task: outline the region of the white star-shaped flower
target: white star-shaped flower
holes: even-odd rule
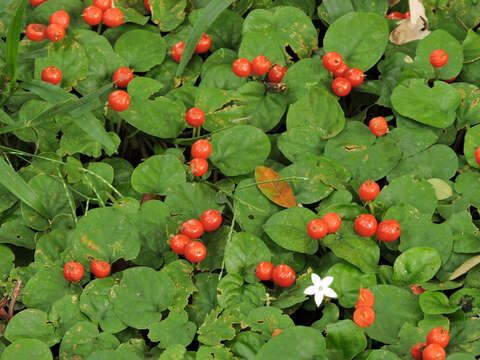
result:
[[[335,291],[329,287],[332,283],[334,279],[332,276],[327,276],[322,280],[316,273],[312,273],[311,277],[313,285],[310,286],[305,289],[304,292],[305,295],[315,295],[314,299],[318,308],[321,304],[324,296],[331,298],[336,298],[337,296]]]

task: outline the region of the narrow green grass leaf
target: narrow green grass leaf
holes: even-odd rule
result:
[[[226,8],[232,4],[236,0],[212,0],[203,11],[201,15],[193,27],[188,36],[181,60],[177,68],[176,77],[180,77],[183,73],[194,52],[196,46],[202,35],[206,32],[209,27]]]
[[[46,216],[46,212],[43,205],[40,201],[38,197],[33,191],[30,187],[15,171],[4,159],[0,158],[0,172],[3,176],[0,176],[0,183],[3,185],[14,195],[29,206],[36,210],[37,212],[43,216]]]
[[[22,0],[22,1],[18,8],[12,21],[9,26],[6,42],[6,60],[8,73],[10,77],[10,81],[12,84],[16,82],[17,70],[17,59],[18,49],[23,22],[24,13],[27,5],[27,0]]]

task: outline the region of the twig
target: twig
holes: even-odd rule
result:
[[[22,284],[22,280],[18,278],[17,283],[17,284],[13,292],[13,294],[10,302],[8,316],[9,314],[9,318],[11,318],[13,317],[14,309],[15,304],[18,296],[20,292],[20,289]]]

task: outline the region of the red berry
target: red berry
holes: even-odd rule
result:
[[[476,162],[480,167],[480,147],[477,147],[475,151],[475,158]]]
[[[110,8],[103,12],[103,19],[102,19],[104,24],[109,27],[115,27],[119,26],[123,24],[123,13],[120,9],[116,8]]]
[[[115,71],[113,75],[112,80],[115,84],[116,87],[120,87],[125,88],[127,87],[129,83],[134,77],[133,71],[131,70],[127,67],[120,67]]]
[[[309,222],[307,226],[307,231],[309,236],[314,239],[321,239],[327,235],[328,231],[328,224],[322,219],[314,219]]]
[[[261,55],[256,57],[255,57],[252,62],[252,71],[257,75],[262,75],[266,74],[269,70],[271,66],[271,62],[269,58],[265,56]]]
[[[428,345],[429,344],[435,343],[439,345],[444,348],[448,345],[450,337],[448,331],[444,328],[440,327],[436,327],[436,328],[431,329],[427,335],[426,341]]]
[[[255,272],[257,278],[263,281],[267,281],[271,280],[273,275],[274,265],[270,262],[262,262],[257,265]]]
[[[58,85],[61,82],[62,78],[62,74],[61,70],[56,67],[52,66],[43,69],[41,75],[41,79],[45,82],[46,82],[50,83],[54,85]]]
[[[369,201],[373,200],[378,196],[380,189],[379,185],[376,182],[371,180],[367,180],[361,185],[358,191],[359,197],[364,201]]]
[[[99,261],[93,260],[90,265],[91,271],[95,276],[97,278],[102,278],[107,277],[110,273],[111,269],[111,265],[108,262],[104,261]]]
[[[186,235],[182,234],[177,234],[170,239],[170,247],[174,253],[178,254],[179,255],[184,255],[186,245],[190,243],[191,239]]]
[[[272,334],[272,338],[277,336],[278,335],[284,331],[281,329],[275,329]]]
[[[396,12],[392,12],[387,15],[387,18],[390,19],[402,19],[404,18],[404,14],[400,13],[402,12],[398,12],[394,11]]]
[[[410,351],[411,357],[417,360],[422,360],[422,353],[427,344],[425,342],[423,343],[418,343],[412,346]]]
[[[43,3],[47,1],[48,0],[30,0],[31,5],[35,7],[36,7]]]
[[[442,49],[437,49],[433,51],[432,51],[430,55],[430,62],[432,66],[437,68],[445,66],[447,63],[449,58],[448,53],[447,53]]]
[[[369,122],[369,127],[372,133],[376,136],[381,136],[385,135],[388,131],[388,125],[384,117],[380,116],[378,117],[372,118]]]
[[[111,108],[116,111],[120,112],[125,110],[129,108],[130,104],[130,97],[128,93],[122,90],[116,90],[109,95],[108,101]]]
[[[149,11],[151,11],[151,8],[149,2],[151,0],[144,0],[144,4],[145,8]]]
[[[94,0],[93,3],[93,5],[99,8],[103,11],[105,11],[111,8],[112,6],[112,0]]]
[[[408,9],[403,15],[403,18],[407,19],[410,18],[411,13],[410,12]]]
[[[352,85],[351,84],[348,80],[342,77],[336,77],[332,82],[331,86],[333,91],[336,95],[341,97],[346,96],[350,93]]]
[[[171,51],[172,59],[178,63],[180,63],[181,58],[186,44],[185,42],[178,42],[174,45],[173,46]]]
[[[64,278],[69,281],[75,282],[81,280],[81,277],[82,279],[84,273],[84,269],[82,265],[78,262],[68,262],[64,265],[63,272]]]
[[[209,209],[202,213],[200,220],[206,232],[211,232],[216,230],[221,226],[222,222],[222,214],[218,211],[214,209]]]
[[[327,225],[327,233],[335,233],[341,226],[342,222],[341,217],[337,214],[333,212],[325,214],[322,218],[322,219]]]
[[[326,70],[334,72],[333,71],[336,69],[343,63],[343,59],[341,55],[339,53],[335,52],[327,52],[322,58],[322,64]]]
[[[234,74],[240,77],[247,77],[251,74],[252,68],[252,66],[248,59],[242,58],[238,58],[233,62],[232,66],[232,70]]]
[[[420,286],[412,285],[410,287],[411,289],[414,294],[415,295],[419,295],[423,293],[424,292],[426,291]]]
[[[210,48],[211,44],[211,39],[209,35],[205,33],[204,33],[198,42],[195,49],[195,53],[199,53],[198,54],[207,52]]]
[[[440,344],[433,343],[431,344],[426,346],[424,350],[423,351],[423,355],[422,359],[425,360],[445,360],[445,356],[446,356],[444,348],[439,345]]]
[[[187,124],[188,124],[193,127],[197,127],[201,126],[204,123],[205,119],[205,115],[204,113],[201,109],[194,107],[188,110],[185,117]]]
[[[370,290],[362,288],[359,291],[359,296],[357,301],[355,305],[355,309],[359,307],[364,306],[372,308],[374,306],[375,300],[373,293]]]
[[[384,220],[379,223],[376,232],[377,237],[380,241],[387,242],[392,242],[398,239],[401,233],[401,229],[400,224],[395,220],[391,219],[389,220]]]
[[[191,154],[192,158],[201,158],[206,159],[210,156],[212,149],[211,143],[207,140],[203,139],[199,139],[192,145],[191,150]]]
[[[199,238],[203,235],[204,231],[204,227],[202,223],[198,220],[196,219],[190,219],[183,223],[180,228],[180,233],[187,236],[191,239],[197,239]]]
[[[207,251],[206,247],[200,242],[198,241],[191,241],[190,243],[185,246],[185,258],[191,262],[197,263],[200,262],[206,257]]]
[[[46,31],[47,27],[45,25],[41,24],[29,24],[26,29],[26,35],[29,40],[34,41],[41,41],[46,39],[47,38]]]
[[[207,160],[200,158],[195,158],[191,160],[190,165],[190,169],[193,175],[197,177],[203,176],[207,171],[208,169],[208,164]]]
[[[442,80],[443,81],[448,82],[446,83],[451,83],[455,81],[457,77],[456,75],[455,77],[454,77],[450,79]]]
[[[354,87],[358,86],[362,84],[364,80],[364,74],[362,70],[358,68],[351,68],[347,70],[346,70],[343,76],[345,78],[349,81],[350,81],[352,87]]]
[[[355,324],[356,324],[361,327],[368,327],[374,323],[375,319],[375,314],[374,310],[370,307],[366,306],[358,306],[354,312],[353,317]]]
[[[65,29],[69,26],[70,20],[68,13],[64,10],[58,10],[50,15],[49,20],[49,24],[56,24],[60,25]]]
[[[294,271],[293,270],[290,266],[284,264],[280,264],[275,267],[272,273],[272,278],[275,284],[282,287],[288,287],[292,285],[295,281],[296,276]]]
[[[281,65],[275,65],[270,69],[268,77],[270,82],[275,83],[280,83],[282,80],[287,71],[287,68]]]
[[[354,228],[357,233],[362,236],[367,237],[373,236],[375,234],[377,227],[377,221],[373,215],[367,214],[362,214],[358,216],[357,216],[354,222]]]
[[[65,35],[65,31],[64,27],[58,24],[49,24],[51,25],[47,26],[46,33],[46,37],[47,35],[48,39],[54,42],[57,42],[62,41]]]
[[[86,7],[83,11],[82,15],[83,19],[88,25],[93,26],[100,24],[102,20],[103,15],[103,11],[99,8],[95,6],[91,5],[93,6]]]
[[[346,64],[342,62],[337,68],[332,71],[332,75],[335,77],[344,77],[345,72],[349,69],[348,68],[347,64]]]

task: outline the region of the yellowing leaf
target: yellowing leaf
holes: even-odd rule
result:
[[[288,208],[296,206],[296,203],[293,192],[291,188],[286,181],[282,180],[280,175],[272,169],[264,166],[258,166],[255,170],[255,178],[259,189],[268,199],[280,206]]]

